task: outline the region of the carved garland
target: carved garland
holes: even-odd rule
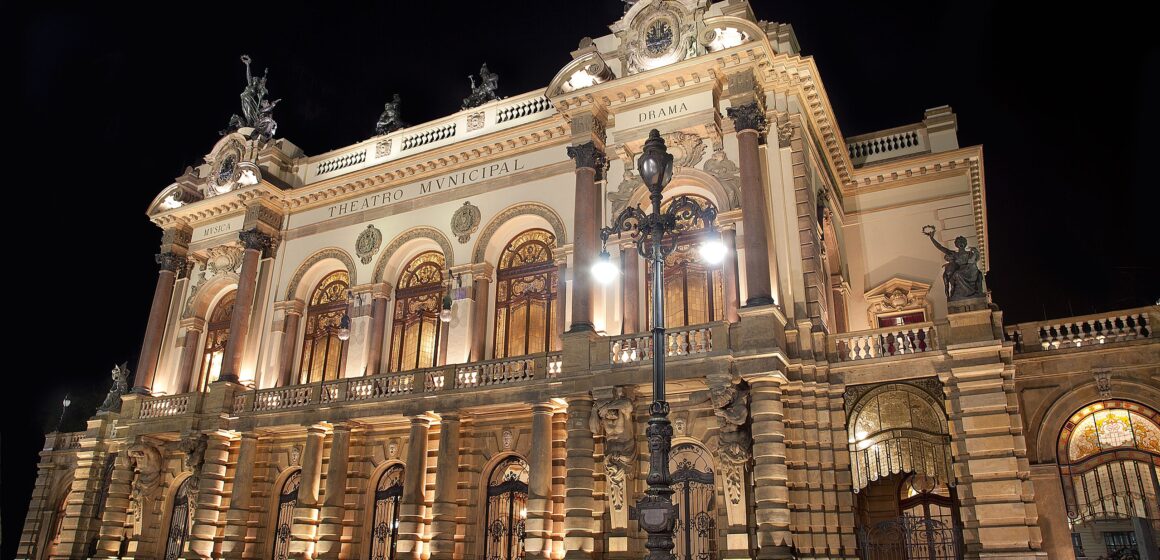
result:
[[[321,250],[308,257],[299,267],[292,278],[289,285],[286,298],[288,301],[293,299],[303,278],[310,269],[316,264],[326,259],[336,259],[343,263],[349,276],[350,285],[356,285],[356,267],[355,262],[349,254],[341,249],[332,247]]]
[[[473,254],[472,262],[478,264],[484,262],[485,254],[491,239],[499,228],[508,221],[520,215],[532,215],[541,217],[549,223],[555,236],[557,247],[563,247],[566,243],[566,232],[563,220],[550,207],[537,203],[526,203],[507,208],[495,216],[477,238]]]
[[[450,264],[455,262],[452,245],[448,239],[440,230],[430,227],[420,226],[406,231],[395,237],[382,253],[375,267],[372,277],[372,282],[377,283],[382,282],[386,266],[389,260],[404,244],[417,239],[429,239],[438,244],[446,262]]]

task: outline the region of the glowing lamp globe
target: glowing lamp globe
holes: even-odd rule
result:
[[[705,263],[712,265],[720,264],[724,260],[727,250],[723,242],[718,237],[701,243],[699,250],[701,258]]]
[[[602,250],[600,256],[592,266],[591,271],[594,278],[601,284],[607,285],[611,283],[617,278],[619,271],[617,267],[611,262],[610,255],[606,252]]]

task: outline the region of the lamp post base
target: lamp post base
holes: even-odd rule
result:
[[[649,409],[651,413],[646,431],[650,455],[650,468],[647,478],[648,488],[637,504],[636,515],[640,528],[648,533],[645,546],[649,550],[645,560],[672,560],[676,557],[671,553],[674,547],[673,530],[676,519],[676,509],[672,501],[673,492],[668,467],[673,431],[671,424],[668,418],[669,406],[666,401],[654,401]]]

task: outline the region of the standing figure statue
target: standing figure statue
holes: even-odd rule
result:
[[[241,60],[246,66],[246,85],[240,96],[242,112],[240,116],[236,114],[232,115],[227,128],[223,133],[231,132],[240,128],[249,127],[254,129],[250,139],[260,139],[264,142],[270,140],[276,131],[277,125],[272,116],[272,111],[280,99],[272,102],[265,99],[268,93],[266,86],[268,68],[259,78],[253,75],[250,68],[251,58],[247,55],[242,55]]]
[[[947,301],[954,301],[983,297],[983,276],[978,266],[980,254],[976,248],[967,246],[967,241],[965,237],[957,236],[954,242],[957,250],[951,250],[937,241],[934,236],[936,230],[934,226],[928,225],[923,227],[922,231],[943,254],[946,262],[943,267],[943,277]]]
[[[471,94],[463,100],[461,110],[476,107],[499,98],[497,94],[498,88],[498,75],[490,71],[485,63],[481,66],[480,75],[481,80],[478,87],[475,82],[474,76],[468,75],[471,85]]]
[[[129,388],[128,376],[130,372],[126,362],[118,366],[114,366],[112,370],[112,384],[107,394],[105,399],[98,409],[98,412],[120,412],[122,403],[122,396],[129,392]]]
[[[384,109],[376,124],[375,131],[376,135],[383,135],[400,129],[406,126],[401,119],[401,114],[400,110],[401,98],[397,93],[393,95],[392,101],[388,102],[384,105]]]

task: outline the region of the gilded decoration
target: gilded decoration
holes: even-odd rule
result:
[[[481,221],[481,213],[478,207],[466,200],[461,207],[453,214],[451,221],[451,229],[453,234],[457,236],[458,243],[465,244],[470,240],[471,235],[477,231]]]
[[[896,277],[890,279],[865,293],[865,298],[868,304],[867,316],[869,323],[873,326],[877,326],[880,318],[919,312],[924,313],[925,319],[929,321],[932,316],[932,306],[926,299],[931,285],[924,283]]]
[[[369,264],[373,259],[375,253],[381,245],[383,237],[381,231],[371,224],[358,235],[355,244],[356,253],[362,264]]]
[[[556,212],[547,206],[537,203],[527,203],[510,207],[502,211],[493,218],[477,238],[473,254],[473,263],[483,263],[486,251],[491,239],[499,228],[508,221],[520,215],[531,215],[541,217],[550,225],[555,238],[555,246],[559,248],[565,246],[565,227],[563,221]]]
[[[854,491],[857,492],[873,481],[890,475],[911,472],[927,475],[948,486],[954,486],[949,439],[941,401],[926,391],[912,385],[899,383],[875,386],[858,399],[850,410],[848,428]],[[853,395],[848,388],[847,398]]]
[[[295,295],[303,278],[310,269],[316,264],[327,259],[334,259],[342,262],[349,276],[351,285],[355,285],[355,274],[356,266],[353,260],[347,252],[337,248],[332,247],[320,250],[309,257],[300,265],[289,283],[286,299],[289,300],[295,299]]]
[[[372,278],[374,283],[382,282],[384,273],[389,260],[406,244],[417,239],[428,239],[436,243],[446,262],[455,263],[452,244],[441,231],[435,228],[424,226],[420,226],[403,232],[391,241],[381,255],[375,267]]]

